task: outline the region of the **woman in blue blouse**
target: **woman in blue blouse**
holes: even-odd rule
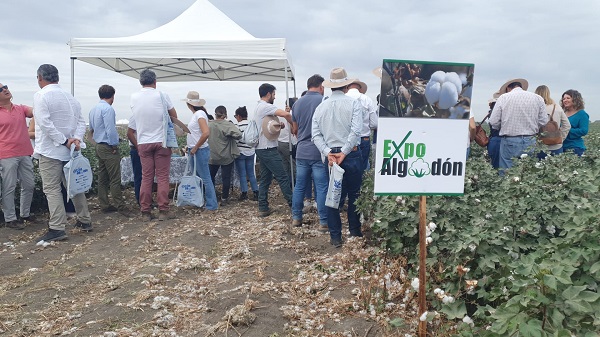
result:
[[[566,138],[563,142],[563,148],[564,152],[572,151],[580,157],[586,149],[583,138],[588,133],[589,121],[589,115],[584,110],[584,102],[580,93],[576,90],[570,89],[563,93],[561,101],[561,105],[567,116],[571,125],[571,128]]]

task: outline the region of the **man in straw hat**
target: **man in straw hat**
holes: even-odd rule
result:
[[[531,154],[536,141],[536,137],[540,128],[548,122],[548,118],[544,102],[541,96],[527,91],[528,83],[525,79],[513,79],[505,83],[500,90],[501,95],[497,100],[490,118],[490,127],[500,130],[499,134],[501,138],[499,166],[501,170],[501,174],[513,165],[512,159],[523,154]]]
[[[377,128],[378,120],[377,111],[377,107],[371,98],[366,95],[367,88],[367,84],[357,79],[349,85],[348,84],[346,95],[347,95],[359,101],[364,108],[363,115],[363,119],[360,138],[361,136],[360,146],[363,164],[363,169],[366,170],[369,168],[369,160],[371,147],[371,143],[370,139],[371,131]]]
[[[343,68],[335,68],[331,71],[330,79],[323,82],[323,86],[331,88],[332,94],[330,98],[322,102],[315,110],[312,126],[312,139],[322,156],[326,158],[329,165],[337,164],[345,170],[342,183],[342,195],[348,195],[348,217],[350,236],[362,237],[360,218],[355,205],[362,181],[363,168],[360,147],[360,136],[363,123],[363,108],[360,102],[344,94],[347,86],[356,80],[349,79],[346,72]],[[328,207],[327,219],[330,235],[330,243],[336,247],[342,247],[342,225],[338,207],[334,208]]]
[[[278,108],[273,105],[276,88],[272,85],[268,83],[264,83],[259,88],[259,93],[260,99],[257,106],[254,118],[259,129],[259,142],[256,148],[256,155],[260,162],[259,194],[258,198],[259,216],[266,217],[272,213],[268,203],[268,191],[274,175],[278,183],[284,197],[291,208],[292,194],[291,185],[289,179],[278,151],[278,140],[279,132],[282,126],[277,118],[279,116],[284,118],[291,124],[291,117],[290,113]]]

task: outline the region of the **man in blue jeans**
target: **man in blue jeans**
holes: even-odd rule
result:
[[[259,142],[255,151],[260,163],[260,170],[259,193],[258,201],[259,205],[259,216],[264,217],[269,216],[272,212],[268,203],[268,190],[274,176],[277,181],[284,197],[290,207],[292,203],[292,195],[291,184],[278,151],[278,133],[274,134],[263,128],[263,120],[275,116],[283,117],[291,124],[291,114],[274,106],[275,94],[276,89],[272,84],[264,83],[259,88],[259,94],[260,98],[254,118],[257,123],[259,134]],[[282,127],[277,123],[279,127]]]
[[[360,217],[356,210],[355,202],[359,193],[364,169],[359,145],[360,141],[360,134],[363,122],[363,108],[359,101],[345,95],[344,91],[348,85],[355,80],[348,78],[346,72],[343,68],[336,68],[331,71],[330,80],[323,81],[323,86],[331,88],[332,94],[330,98],[322,102],[315,110],[312,126],[312,140],[322,155],[327,158],[327,162],[330,166],[335,163],[345,170],[342,183],[342,195],[348,194],[348,217],[350,236],[362,237]],[[328,207],[327,221],[330,234],[330,243],[337,248],[342,247],[342,226],[338,207],[334,208]]]
[[[292,202],[292,225],[297,227],[302,226],[303,212],[303,201],[306,189],[310,189],[311,173],[316,187],[315,191],[320,223],[320,231],[328,231],[327,218],[327,209],[325,205],[328,184],[327,175],[327,165],[323,162],[320,152],[311,140],[312,136],[312,121],[315,109],[323,100],[324,87],[322,85],[324,78],[316,73],[307,80],[308,91],[292,106],[293,116],[292,133],[296,133],[298,141],[296,153],[296,182],[293,193]]]

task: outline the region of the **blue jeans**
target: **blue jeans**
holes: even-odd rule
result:
[[[260,171],[259,192],[258,201],[259,211],[265,211],[269,210],[268,197],[268,193],[273,177],[274,176],[278,183],[282,193],[289,206],[291,207],[292,199],[292,194],[291,185],[287,174],[283,166],[283,164],[277,148],[275,148],[263,149],[256,149],[256,155],[260,162]]]
[[[348,206],[347,211],[350,234],[352,236],[362,236],[360,218],[358,211],[357,213],[355,202],[359,194],[362,181],[362,177],[364,170],[362,164],[362,159],[360,151],[353,151],[348,154],[340,166],[345,170],[342,183],[342,196],[348,195]],[[340,213],[338,208],[327,207],[327,220],[331,241],[341,241],[342,227]]]
[[[247,156],[241,154],[235,161],[235,165],[239,176],[241,192],[248,192],[247,180],[249,180],[251,185],[252,191],[258,191],[258,186],[257,181],[255,175],[255,170],[254,161],[255,155]]]
[[[198,149],[195,155],[191,155],[189,147],[188,150],[188,154],[192,160],[196,160],[196,175],[200,177],[203,181],[205,201],[205,206],[207,210],[214,210],[218,209],[218,205],[215,188],[211,177],[208,163],[209,159],[210,153],[209,147],[208,147]],[[188,171],[193,171],[193,166],[188,166]],[[192,161],[188,159],[188,165],[193,165]]]
[[[558,155],[564,152],[562,146],[561,148],[554,150],[550,150],[549,153],[552,156]],[[540,160],[544,159],[547,157],[548,153],[543,151],[541,151],[537,154],[537,158]]]
[[[572,152],[576,154],[577,156],[581,157],[583,154],[585,150],[586,149],[580,148],[567,148],[569,149],[564,149],[564,152]]]
[[[501,137],[500,150],[500,158],[499,167],[504,170],[513,167],[513,158],[517,158],[524,154],[532,155],[536,141],[536,136],[518,136],[516,137]]]
[[[490,157],[492,166],[494,168],[499,168],[500,154],[500,149],[501,137],[497,136],[494,136],[489,138],[489,142],[487,146],[488,153]]]
[[[369,137],[361,137],[361,142],[359,146],[360,147],[362,162],[362,166],[364,170],[368,170],[369,168],[369,164],[371,145]]]
[[[320,160],[316,160],[296,159],[296,182],[293,193],[292,204],[292,218],[295,220],[302,220],[303,214],[303,201],[306,188],[311,188],[311,173],[314,180],[318,213],[319,213],[320,224],[327,225],[327,209],[325,205],[325,201],[328,187],[328,170],[327,165]]]
[[[140,158],[137,149],[132,147],[130,150],[130,154],[132,169],[134,177],[134,187],[135,195],[138,205],[140,204],[139,200],[140,194],[140,190],[142,178],[142,167]]]

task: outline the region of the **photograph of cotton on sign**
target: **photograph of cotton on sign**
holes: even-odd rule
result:
[[[471,98],[473,82],[473,64],[396,60],[384,60],[381,73],[382,77],[379,117],[433,118],[462,119],[468,119],[470,114]]]

